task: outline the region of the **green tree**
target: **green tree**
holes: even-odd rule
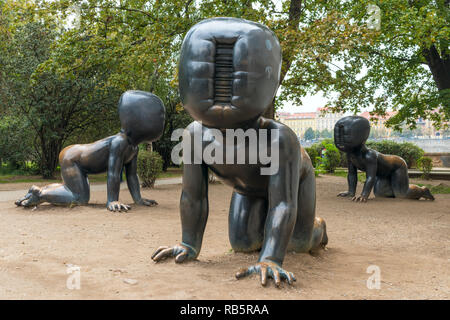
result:
[[[316,164],[318,164],[318,168],[323,171],[330,173],[333,173],[340,163],[341,162],[341,158],[340,153],[336,146],[333,144],[329,144],[322,142],[322,146],[326,149],[323,151],[321,151],[325,154],[316,158]]]
[[[25,162],[35,160],[35,156],[30,137],[32,133],[21,118],[13,114],[9,115],[4,112],[3,115],[0,111],[0,136],[2,137],[0,140],[0,168],[3,162],[8,162],[13,169],[26,168]]]
[[[119,92],[105,82],[105,73],[98,70],[107,70],[107,68],[99,69],[79,68],[63,73],[59,72],[57,62],[58,56],[64,56],[64,59],[81,60],[89,57],[73,50],[73,48],[58,46],[58,42],[64,35],[64,30],[57,27],[59,22],[54,16],[44,11],[37,5],[26,2],[10,2],[11,7],[9,13],[13,14],[18,23],[11,19],[7,28],[1,29],[9,32],[8,36],[3,35],[8,41],[3,50],[2,62],[0,66],[1,74],[6,75],[0,79],[1,85],[0,99],[5,101],[9,113],[21,118],[22,122],[30,129],[29,134],[39,166],[41,174],[46,178],[52,177],[58,162],[58,155],[68,138],[74,135],[83,133],[89,127],[102,131],[116,114],[116,108]],[[8,13],[8,8],[3,7],[3,13]]]
[[[313,140],[315,138],[315,134],[313,129],[310,127],[305,131],[304,135],[304,139],[307,140]]]
[[[176,0],[156,1],[132,0],[118,2],[110,0],[58,0],[54,1],[0,0],[0,108],[19,110],[26,122],[33,131],[42,170],[47,176],[57,160],[57,153],[66,143],[78,141],[86,142],[118,128],[115,104],[120,93],[126,90],[135,89],[150,91],[160,96],[169,110],[175,110],[175,119],[184,118],[176,98],[177,78],[177,64],[182,40],[189,28],[202,19],[218,16],[238,17],[260,22],[268,26],[277,34],[283,49],[280,93],[265,115],[273,118],[273,110],[288,100],[300,105],[305,95],[322,92],[330,99],[329,112],[343,111],[358,112],[362,108],[374,108],[374,113],[382,114],[391,107],[400,112],[387,123],[397,128],[405,123],[414,126],[417,118],[432,118],[437,126],[449,120],[448,77],[449,1],[368,0],[330,1],[316,0],[254,1],[222,0],[180,1]],[[371,28],[368,24],[367,5],[375,3],[381,10],[381,29]],[[166,155],[170,145],[165,141],[154,146]],[[75,23],[68,25],[65,19],[76,13]],[[35,25],[33,33],[24,32]]]
[[[325,129],[320,132],[320,137],[323,138],[332,138],[333,136],[332,132],[331,132],[327,129]]]
[[[172,141],[171,138],[172,132],[176,129],[181,128],[185,128],[193,120],[189,115],[183,108],[177,91],[173,90],[171,97],[167,97],[165,106],[166,108],[166,112],[165,127],[163,136],[157,141],[153,143],[154,147],[154,150],[158,152],[161,156],[163,160],[163,171],[166,171],[168,167],[174,165],[171,160],[171,154],[173,147],[180,141]]]
[[[373,114],[384,115],[389,107],[399,112],[387,121],[387,125],[400,131],[405,123],[414,128],[419,117],[432,119],[437,127],[450,120],[450,53],[449,49],[450,29],[450,0],[419,0],[415,1],[403,0],[354,0],[337,3],[333,1],[322,2],[314,0],[316,11],[314,23],[301,28],[300,33],[308,34],[308,28],[314,27],[317,35],[306,39],[318,62],[311,60],[309,69],[303,62],[312,57],[308,54],[296,60],[290,74],[290,80],[283,84],[286,97],[296,100],[301,99],[303,88],[312,88],[316,91],[320,90],[328,94],[336,91],[337,95],[329,104],[329,112],[351,111],[355,113],[364,108],[373,108]],[[368,7],[375,3],[380,10],[380,28],[372,27],[368,24],[369,17]],[[319,10],[320,3],[326,3],[322,7],[325,11]],[[323,70],[322,77],[318,79],[319,70]],[[336,35],[336,30],[340,30],[342,36]],[[326,12],[326,16],[320,16],[320,12]],[[329,23],[319,23],[325,20]]]
[[[266,24],[277,34],[283,48],[280,96],[274,102],[274,107],[282,105],[284,101],[291,100],[300,105],[304,95],[322,92],[330,98],[329,112],[344,111],[358,112],[363,108],[374,107],[374,113],[383,114],[390,106],[400,112],[387,123],[399,129],[402,122],[413,125],[418,117],[432,118],[437,125],[449,120],[447,87],[448,63],[449,15],[448,0],[420,1],[396,0],[352,0],[348,1],[328,0],[245,1],[229,0],[178,1],[173,0],[149,2],[141,0],[122,2],[92,0],[85,2],[62,0],[49,3],[52,9],[64,12],[78,2],[80,9],[80,27],[70,35],[74,41],[80,36],[90,45],[100,42],[110,47],[115,54],[121,57],[114,66],[120,66],[122,72],[118,73],[116,79],[122,85],[137,84],[133,77],[140,77],[141,86],[155,74],[161,84],[177,83],[176,65],[181,42],[188,29],[197,22],[203,19],[216,16],[228,16],[244,18]],[[369,15],[367,9],[369,4],[376,4],[381,10],[381,30],[368,26]],[[273,117],[273,107],[266,112],[266,116]],[[102,55],[108,54],[108,50],[103,50]],[[77,45],[80,41],[71,43]]]

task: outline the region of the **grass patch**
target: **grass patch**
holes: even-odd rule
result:
[[[166,172],[163,171],[159,176],[158,174],[158,178],[171,178],[178,177],[182,176],[183,170],[182,172],[182,168],[176,167],[169,167]]]
[[[53,183],[58,181],[49,180],[45,180],[41,178],[34,178],[30,177],[26,178],[26,177],[15,176],[9,177],[11,176],[0,176],[0,184],[11,183],[33,183],[47,181]]]
[[[330,175],[347,178],[347,171],[340,170],[336,170],[334,173],[328,174]],[[358,181],[364,183],[366,179],[366,174],[363,172],[358,172],[357,177],[358,175]]]
[[[0,171],[0,184],[11,183],[61,183],[60,171],[56,170],[54,175],[55,179],[44,179],[40,176],[35,175],[27,174],[19,170],[17,171],[6,171],[4,172]],[[182,168],[174,167],[170,167],[166,172],[162,172],[157,178],[169,178],[180,177],[182,174]],[[106,183],[107,179],[107,173],[94,174],[88,175],[89,182],[93,183]],[[123,181],[126,181],[126,176],[123,172]]]
[[[443,183],[436,185],[427,184],[415,183],[419,186],[424,186],[428,187],[433,194],[450,194],[450,185]],[[331,175],[341,177],[347,177],[347,171],[339,170],[338,169],[335,173],[329,174]],[[358,181],[362,183],[364,183],[366,179],[365,173],[363,172],[358,172]]]
[[[433,194],[450,194],[450,186],[444,183],[440,183],[440,184],[434,186],[429,184],[421,184],[419,183],[416,185],[420,186],[424,186],[428,187]]]

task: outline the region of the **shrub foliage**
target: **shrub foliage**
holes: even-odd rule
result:
[[[162,171],[163,165],[163,160],[159,153],[152,151],[145,150],[141,150],[138,155],[137,166],[138,175],[141,180],[141,184],[143,188],[152,188],[158,176]]]

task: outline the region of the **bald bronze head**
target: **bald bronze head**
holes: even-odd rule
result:
[[[336,147],[340,150],[344,152],[349,152],[358,147],[364,144],[368,138],[370,133],[370,123],[366,118],[358,116],[348,116],[343,118],[336,122],[334,129],[334,140]]]
[[[179,65],[179,88],[181,99],[185,108],[195,120],[202,121],[204,125],[217,128],[237,128],[247,122],[258,118],[272,102],[278,88],[281,66],[281,47],[275,34],[265,26],[258,23],[236,18],[215,18],[202,21],[191,28],[183,41]]]
[[[164,129],[165,113],[165,108],[163,103],[160,98],[153,94],[145,91],[130,90],[123,93],[119,100],[118,111],[122,130],[132,141],[136,145],[142,142],[146,141],[150,142],[158,139],[162,134]]]

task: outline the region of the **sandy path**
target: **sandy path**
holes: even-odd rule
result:
[[[272,284],[262,289],[256,277],[240,280],[234,279],[234,273],[241,267],[256,262],[257,254],[237,254],[230,252],[227,228],[227,218],[231,189],[221,184],[215,184],[210,187],[210,215],[199,260],[178,266],[172,261],[155,264],[149,258],[157,246],[174,244],[180,241],[180,222],[178,208],[181,185],[159,185],[153,190],[143,190],[144,196],[158,200],[159,206],[151,208],[134,206],[129,213],[108,213],[105,207],[106,195],[105,191],[92,191],[90,206],[66,208],[43,205],[33,211],[15,207],[11,201],[0,202],[0,298],[55,299],[259,299],[424,299],[430,298],[450,299],[450,195],[437,195],[435,202],[388,199],[374,199],[365,204],[359,204],[334,196],[340,191],[345,190],[346,179],[338,177],[319,177],[317,181],[317,213],[327,221],[330,248],[316,256],[289,253],[285,259],[284,268],[295,273],[298,280],[292,288],[285,284],[279,290]],[[81,290],[67,290],[67,265],[81,266]],[[369,290],[365,284],[370,275],[365,272],[369,265],[377,265],[381,271],[381,290]],[[125,190],[121,192],[121,200],[131,204],[131,196]],[[136,284],[125,283],[124,279],[138,280]]]
[[[13,201],[22,197],[28,192],[29,188],[32,184],[28,183],[10,183],[6,184],[0,185],[0,202],[5,201]],[[155,181],[155,186],[169,185],[174,184],[182,184],[182,177],[177,177],[175,178],[169,178],[159,179]],[[107,188],[106,183],[95,183],[90,185],[91,192],[102,191],[106,191]],[[122,182],[120,186],[120,190],[126,190],[127,186],[126,182]],[[35,183],[36,186],[42,187],[50,183],[42,182],[40,183]],[[60,183],[59,181],[57,182],[50,182],[53,183]]]

